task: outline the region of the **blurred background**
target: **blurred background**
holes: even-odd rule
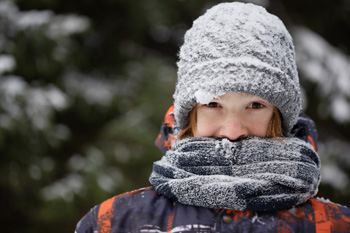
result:
[[[176,79],[176,64],[178,48],[182,44],[184,32],[191,26],[193,21],[209,7],[222,1],[148,0],[0,0],[0,168],[1,232],[73,232],[77,222],[90,208],[108,198],[120,193],[149,185],[148,178],[152,168],[152,163],[163,155],[153,146],[165,112],[171,103]],[[305,100],[304,109],[316,122],[319,132],[319,153],[323,162],[322,167],[323,178],[318,196],[350,207],[350,4],[349,0],[252,0],[244,2],[252,2],[263,6],[283,20],[293,36],[297,53],[297,61]]]

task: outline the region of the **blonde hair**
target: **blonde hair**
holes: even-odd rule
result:
[[[281,114],[278,109],[278,108],[274,106],[273,113],[271,120],[268,127],[266,138],[273,138],[277,139],[279,137],[284,137],[284,135],[282,127],[282,119]],[[188,115],[186,123],[186,126],[180,132],[178,136],[178,139],[183,139],[188,137],[192,137],[194,136],[193,132],[196,130],[197,124],[197,105],[195,105]]]

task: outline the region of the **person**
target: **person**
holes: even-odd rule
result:
[[[184,44],[180,47],[178,66],[178,79],[174,95],[174,105],[168,111],[156,144],[164,154],[160,161],[155,161],[150,179],[151,186],[116,196],[92,208],[78,223],[76,229],[76,233],[91,232],[309,232],[350,232],[350,209],[316,197],[320,180],[320,161],[317,151],[317,132],[313,121],[301,112],[301,96],[292,38],[279,18],[269,13],[262,7],[251,4],[234,2],[217,4],[193,22],[193,26],[185,33]]]

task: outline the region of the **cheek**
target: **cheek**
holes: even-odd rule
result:
[[[196,129],[194,132],[194,137],[209,137],[214,136],[217,127],[215,124],[216,121],[208,117],[200,115],[197,115],[197,124]]]
[[[268,129],[268,125],[262,124],[264,125],[260,124],[253,124],[250,126],[249,133],[251,135],[261,137],[266,137]]]
[[[265,116],[267,117],[261,117],[258,119],[253,120],[248,124],[249,126],[249,134],[252,135],[260,137],[266,137],[268,130],[269,124],[271,120],[271,117],[269,116]]]

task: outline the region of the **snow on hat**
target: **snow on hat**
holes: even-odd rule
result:
[[[299,80],[295,60],[295,54],[292,39],[286,28],[280,19],[269,13],[262,7],[247,3],[232,2],[234,3],[222,3],[213,7],[193,22],[193,26],[185,33],[184,44],[180,47],[178,66],[178,79],[174,95],[174,113],[177,126],[182,130],[185,126],[188,114],[197,103],[205,104],[218,97],[228,92],[242,92],[257,96],[267,100],[272,104],[278,107],[282,115],[283,121],[283,130],[288,134],[297,120],[298,115],[301,109],[301,101]]]

